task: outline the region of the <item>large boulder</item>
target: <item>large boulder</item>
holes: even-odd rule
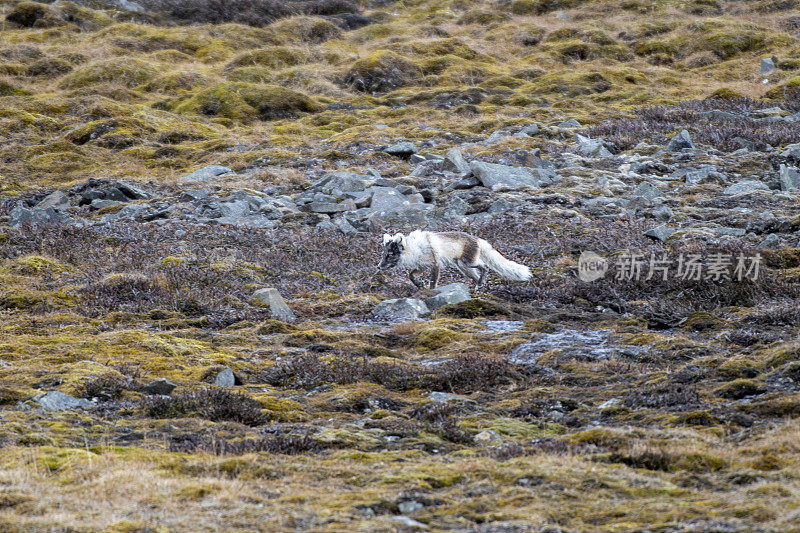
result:
[[[187,175],[182,178],[182,181],[187,182],[191,182],[212,181],[215,177],[232,173],[233,172],[230,168],[218,165],[209,165]]]
[[[800,172],[797,168],[784,165],[781,165],[779,174],[780,178],[781,188],[782,191],[795,191],[800,190]]]
[[[9,223],[12,227],[17,228],[24,226],[37,226],[51,224],[63,224],[73,222],[72,218],[53,207],[47,207],[46,209],[28,208],[22,205],[17,205],[9,214]]]
[[[448,171],[456,173],[460,175],[470,174],[471,170],[470,165],[464,159],[460,148],[455,147],[448,150],[442,163],[442,169]]]
[[[469,287],[463,283],[453,283],[438,288],[434,290],[435,294],[425,300],[425,304],[431,311],[435,310],[444,305],[459,303],[471,299]]]
[[[50,392],[39,394],[33,397],[32,401],[36,403],[46,410],[51,411],[58,411],[82,408],[88,408],[94,405],[92,402],[85,399],[79,399],[59,391],[50,391]]]
[[[147,384],[143,387],[144,392],[154,395],[169,395],[178,385],[165,378],[159,378]]]
[[[612,155],[605,146],[603,139],[592,139],[579,134],[576,134],[575,138],[578,144],[578,152],[585,157],[598,157],[596,158],[612,157]]]
[[[430,311],[424,302],[418,299],[406,298],[386,300],[378,304],[373,310],[371,314],[373,318],[391,321],[397,321],[399,322],[419,319],[429,314]]]
[[[678,152],[684,149],[694,149],[695,147],[691,140],[690,135],[688,131],[684,129],[679,133],[674,136],[667,144],[666,149],[673,152]]]
[[[274,319],[290,322],[296,320],[296,316],[286,303],[276,288],[266,288],[255,291],[252,298],[268,306]]]
[[[494,191],[503,189],[529,187],[538,188],[548,185],[556,180],[558,176],[555,172],[547,169],[522,167],[514,167],[498,164],[476,161],[469,164],[472,172],[482,185]]]
[[[753,192],[761,190],[768,191],[770,190],[767,185],[760,181],[754,180],[743,180],[724,188],[723,194],[730,196],[745,194],[749,194]]]

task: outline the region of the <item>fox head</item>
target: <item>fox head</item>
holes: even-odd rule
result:
[[[405,236],[401,233],[397,233],[394,235],[384,234],[383,239],[383,244],[384,248],[382,258],[378,266],[378,270],[387,270],[396,267],[400,261],[401,256],[405,247]]]

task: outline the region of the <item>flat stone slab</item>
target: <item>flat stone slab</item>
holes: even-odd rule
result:
[[[371,314],[372,317],[391,321],[403,321],[416,320],[431,313],[424,302],[418,299],[406,298],[386,300],[378,304],[373,310]]]
[[[182,178],[182,181],[188,182],[209,181],[218,176],[234,172],[230,168],[219,165],[209,165],[187,175]]]
[[[92,402],[85,399],[80,399],[58,391],[52,391],[40,394],[33,397],[33,401],[46,410],[51,411],[58,411],[82,408],[87,408],[95,406]]]

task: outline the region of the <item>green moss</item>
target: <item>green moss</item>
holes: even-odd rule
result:
[[[323,18],[318,17],[297,16],[276,21],[270,27],[276,40],[283,41],[292,41],[304,44],[311,43],[320,43],[340,37],[343,32],[339,27],[330,21]]]
[[[715,90],[708,98],[713,98],[725,100],[744,98],[744,95],[732,89],[725,87]]]
[[[41,256],[25,256],[13,260],[9,264],[7,268],[13,272],[25,275],[37,275],[46,274],[50,275],[72,271],[70,266],[53,259]]]
[[[148,62],[137,58],[115,58],[99,61],[77,69],[63,78],[59,83],[60,87],[67,89],[83,88],[102,83],[109,83],[120,84],[130,88],[151,81],[158,73],[158,67]]]
[[[766,389],[763,384],[751,379],[737,379],[718,387],[715,391],[716,395],[726,398],[736,400],[749,396],[757,395],[763,393]]]
[[[432,317],[436,319],[449,317],[470,319],[480,317],[487,317],[503,315],[508,315],[509,311],[500,304],[486,300],[476,298],[453,304],[448,304],[441,307],[434,312]]]
[[[0,79],[0,96],[4,97],[9,96],[22,95],[29,94],[29,91],[25,90],[10,82],[9,81]]]
[[[386,92],[413,83],[420,78],[421,73],[418,66],[405,58],[388,50],[379,50],[367,56],[357,60],[343,77],[344,84],[362,92]]]
[[[682,325],[682,329],[693,331],[702,331],[712,329],[720,329],[725,323],[722,319],[710,313],[703,311],[697,311],[687,316]]]
[[[302,64],[311,60],[311,56],[306,51],[299,47],[279,46],[269,47],[245,52],[237,56],[227,64],[227,69],[233,69],[238,67],[259,66],[271,69],[275,69]]]
[[[422,350],[435,350],[448,345],[454,342],[469,337],[466,334],[457,332],[447,328],[442,328],[435,327],[423,329],[417,334],[416,347]]]
[[[238,82],[225,82],[208,89],[201,90],[191,97],[174,106],[174,111],[184,114],[190,113],[241,120],[251,118],[258,118],[266,120],[291,117],[303,112],[315,112],[321,109],[319,104],[309,97],[299,92],[273,85],[260,85]]]

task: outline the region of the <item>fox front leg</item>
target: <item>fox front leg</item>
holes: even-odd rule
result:
[[[484,281],[486,276],[487,270],[484,266],[480,265],[473,267],[476,269],[480,272],[480,276],[476,284],[476,289],[481,287]]]
[[[421,273],[421,269],[417,268],[418,269],[411,270],[409,273],[409,277],[412,282],[417,288],[418,289],[422,289],[424,285],[425,284],[416,279],[416,275],[417,275]]]
[[[441,270],[437,264],[432,267],[431,276],[430,289],[434,290],[437,286],[439,281]]]

